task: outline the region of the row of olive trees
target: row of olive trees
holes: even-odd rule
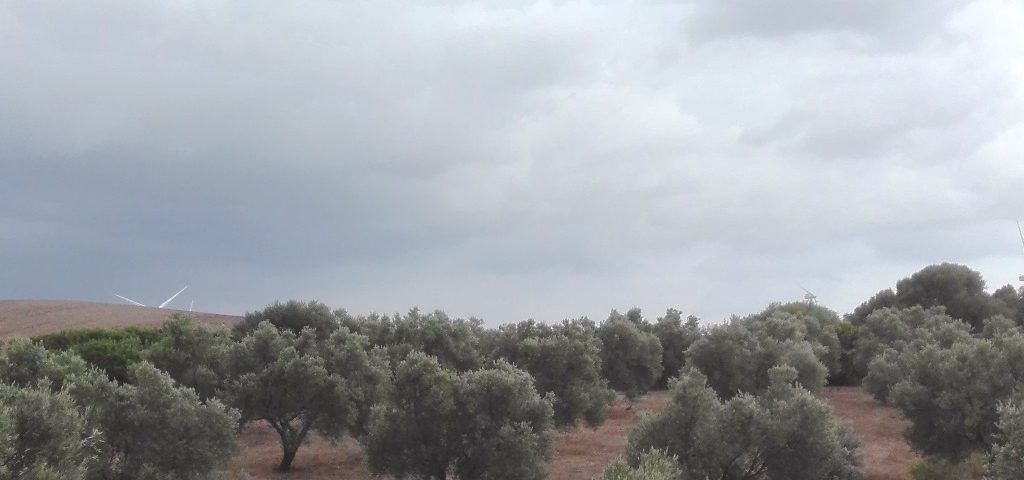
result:
[[[550,453],[554,426],[574,426],[579,418],[591,425],[599,424],[612,395],[601,375],[601,350],[593,326],[583,322],[567,322],[560,326],[538,328],[536,333],[510,339],[511,329],[485,334],[478,321],[451,320],[439,312],[424,314],[414,310],[405,316],[354,318],[315,302],[277,303],[247,315],[230,333],[205,330],[184,318],[171,319],[163,328],[164,338],[143,355],[183,384],[192,387],[207,398],[219,398],[239,411],[241,422],[265,421],[278,433],[283,451],[279,469],[288,471],[298,449],[312,431],[334,441],[350,434],[363,445],[372,471],[403,477],[444,478],[450,474],[463,478],[541,478]],[[508,356],[539,379],[507,362],[497,352],[500,343]]]
[[[150,448],[197,470],[190,476],[175,471],[173,478],[203,478],[232,453],[231,432],[179,425],[196,437],[195,445],[227,438],[224,450],[211,449],[206,462],[183,461],[190,453],[135,437],[114,441],[129,430],[115,423],[132,417],[112,414],[120,408],[106,408],[121,391],[134,392],[162,381],[164,395],[235,420],[206,422],[212,426],[265,421],[279,434],[283,454],[278,468],[288,471],[301,445],[313,432],[335,441],[349,434],[363,444],[373,471],[400,476],[484,478],[515,471],[514,478],[540,478],[551,447],[551,429],[600,425],[617,389],[630,400],[683,374],[707,376],[710,389],[727,400],[746,394],[765,394],[771,387],[770,368],[785,364],[797,374],[792,384],[815,394],[839,367],[838,317],[826,309],[796,304],[771,306],[767,311],[706,331],[674,309],[652,323],[638,309],[612,314],[600,325],[584,318],[551,325],[528,321],[487,330],[478,319],[451,319],[441,312],[353,316],[318,302],[277,303],[247,315],[232,331],[208,330],[183,317],[172,317],[139,355],[141,361],[123,381],[108,380],[91,368],[90,388],[66,392],[62,383],[50,392],[69,396],[87,423],[82,432],[84,459],[105,458],[109,469],[126,470],[137,459],[157,476],[165,474],[138,452]],[[53,354],[34,346],[30,347],[69,365],[87,366],[69,353]],[[31,380],[51,385],[60,369],[49,367]],[[154,389],[146,407],[181,412],[174,402],[157,404]],[[22,363],[7,360],[2,367],[16,376]],[[11,388],[42,388],[35,384],[6,380]],[[171,432],[173,428],[150,422],[146,428]],[[144,478],[130,473],[95,478]],[[100,444],[103,455],[86,454]],[[157,414],[152,421],[172,421]]]

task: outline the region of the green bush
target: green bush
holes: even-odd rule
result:
[[[145,348],[160,341],[163,337],[161,330],[133,327],[125,328],[107,329],[95,328],[63,331],[36,337],[32,339],[49,350],[73,352],[87,362],[99,368],[107,374],[109,378],[122,382],[130,381],[130,368],[142,360],[142,353]]]

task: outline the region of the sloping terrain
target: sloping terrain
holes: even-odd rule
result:
[[[55,300],[0,300],[0,337],[28,337],[70,329],[98,327],[158,326],[175,312],[188,313],[177,310],[81,301]],[[191,314],[197,322],[213,327],[231,326],[239,321],[240,317],[228,315],[193,312]]]

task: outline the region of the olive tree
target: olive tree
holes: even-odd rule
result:
[[[377,376],[365,350],[365,338],[342,329],[336,330],[326,341],[330,348],[325,348],[318,342],[316,330],[305,328],[296,336],[290,329],[280,330],[267,320],[233,346],[229,354],[230,377],[226,389],[226,397],[229,403],[240,411],[242,423],[264,420],[279,434],[283,456],[278,467],[282,471],[288,471],[300,446],[312,430],[333,441],[339,439],[347,432],[362,430],[361,420],[377,386],[366,383]]]
[[[318,339],[325,339],[340,326],[338,319],[325,304],[315,301],[304,302],[295,300],[290,300],[284,303],[276,302],[260,310],[246,313],[242,320],[233,327],[233,333],[236,338],[240,338],[256,330],[262,322],[268,322],[278,328],[290,331],[297,335],[307,328],[312,329]]]
[[[35,385],[44,378],[55,391],[63,388],[72,377],[79,376],[98,376],[101,372],[70,351],[52,352],[37,344],[22,340],[17,340],[6,343],[0,351],[0,382],[24,387]]]
[[[622,392],[631,400],[645,393],[655,384],[662,374],[662,345],[656,335],[641,330],[638,309],[630,310],[630,315],[624,316],[614,311],[610,316],[597,330],[597,334],[602,343],[602,370],[611,387]]]
[[[769,370],[776,365],[789,365],[797,371],[797,381],[806,389],[816,394],[822,392],[827,376],[827,369],[820,361],[811,343],[801,339],[804,333],[800,323],[791,321],[788,325],[794,329],[786,337],[779,331],[773,334],[763,329],[752,331],[744,321],[736,319],[728,323],[710,329],[690,347],[687,353],[689,367],[697,369],[704,374],[710,387],[722,397],[729,398],[741,393],[760,394],[770,386]]]
[[[855,439],[849,431],[833,422],[828,405],[795,383],[796,371],[790,367],[775,367],[770,372],[771,386],[761,397],[743,393],[723,402],[707,384],[705,377],[695,370],[685,370],[671,388],[671,401],[661,413],[644,415],[630,434],[627,450],[627,460],[635,467],[639,466],[644,454],[652,450],[659,450],[674,457],[686,480],[712,478],[727,480],[784,479],[796,480],[851,479],[859,478],[854,455]]]
[[[501,360],[493,367],[460,374],[443,366],[433,357],[420,352],[414,352],[397,364],[386,401],[374,407],[367,436],[363,440],[371,470],[377,473],[387,473],[398,478],[445,479],[449,474],[466,479],[537,479],[545,477],[545,463],[551,454],[553,421],[550,401],[537,394],[530,375]]]
[[[877,295],[854,310],[850,320],[858,325],[874,311],[881,308],[943,307],[951,317],[964,321],[976,330],[980,330],[984,320],[997,314],[1014,316],[1014,310],[1007,305],[1006,292],[1000,292],[999,297],[995,298],[986,292],[986,284],[980,273],[962,265],[946,263],[926,267],[910,276],[897,282],[895,293],[889,289],[881,291]]]
[[[162,338],[143,352],[143,358],[167,373],[182,385],[195,389],[202,399],[212,398],[222,386],[227,374],[227,357],[231,344],[231,340],[227,332],[210,330],[194,322],[189,315],[175,314],[163,324],[160,330]]]
[[[827,369],[829,377],[841,375],[841,364],[842,350],[837,330],[841,320],[835,312],[823,306],[805,303],[790,303],[786,304],[773,304],[763,311],[743,319],[755,333],[762,333],[781,341],[788,340],[803,340],[809,342],[816,356]]]
[[[492,358],[505,360],[533,375],[537,390],[543,395],[550,394],[553,402],[555,424],[559,427],[572,427],[581,419],[589,426],[596,427],[604,421],[606,407],[614,400],[614,394],[601,374],[601,344],[594,333],[576,329],[567,323],[553,327],[531,321],[501,326],[489,341]]]
[[[493,367],[464,373],[459,384],[457,399],[460,436],[464,444],[454,463],[454,471],[458,478],[487,480],[512,479],[532,480],[546,478],[546,462],[551,456],[553,444],[553,411],[550,400],[541,397],[536,391],[532,377],[527,373],[499,360]]]
[[[235,437],[238,413],[214,399],[203,402],[193,390],[176,385],[172,378],[144,361],[131,369],[131,383],[77,384],[70,389],[73,396],[87,400],[81,402],[90,405],[90,423],[103,434],[99,458],[104,474],[99,478],[133,479],[148,478],[198,480],[211,478],[212,473],[225,465],[237,451]]]
[[[47,389],[59,395],[68,395],[84,420],[81,431],[73,432],[80,439],[91,439],[87,479],[134,479],[138,478],[200,480],[210,478],[215,470],[226,463],[236,451],[234,437],[238,414],[215,399],[202,402],[192,389],[181,387],[165,374],[146,362],[133,365],[129,371],[129,383],[119,383],[109,379],[101,372],[70,353],[52,353],[37,345],[16,341],[6,346],[0,357],[0,381],[14,387]],[[61,418],[57,412],[53,414],[55,420]]]
[[[341,323],[355,332],[367,336],[372,345],[386,348],[392,361],[396,363],[402,360],[412,351],[420,351],[436,357],[444,365],[459,371],[465,371],[478,368],[483,365],[484,356],[481,352],[482,321],[474,318],[466,319],[453,319],[440,310],[428,313],[424,313],[417,309],[412,309],[405,315],[384,316],[375,314],[367,316],[354,317],[341,310],[335,312]]]
[[[998,408],[999,402],[1006,400],[1024,378],[1024,336],[1014,335],[1005,338],[989,339],[970,339],[957,342],[947,347],[934,342],[902,356],[902,379],[890,388],[889,400],[911,423],[906,435],[913,446],[923,453],[953,459],[961,459],[971,452],[985,450],[992,445],[997,432]]]
[[[0,479],[69,480],[84,480],[95,462],[98,434],[87,430],[85,420],[69,394],[65,391],[52,391],[45,385],[21,388],[10,385],[0,385]]]
[[[377,473],[388,473],[397,478],[445,479],[461,446],[457,424],[458,409],[455,401],[459,378],[458,373],[444,368],[435,358],[419,352],[413,352],[396,366],[392,379],[392,385],[385,400],[373,408],[369,424],[369,431],[363,442],[370,469]]]
[[[925,308],[918,306],[903,309],[885,308],[874,311],[863,320],[859,326],[852,356],[853,367],[859,378],[868,374],[870,363],[888,348],[900,353],[916,341],[919,345],[927,343],[934,339],[948,345],[971,337],[971,327],[965,323],[949,316],[942,307]]]
[[[1019,390],[1011,399],[1000,404],[998,411],[998,432],[995,437],[995,442],[991,451],[988,476],[991,480],[1016,480],[1024,477],[1024,397]]]
[[[658,338],[662,347],[662,360],[663,372],[656,384],[661,387],[667,386],[669,380],[677,376],[686,362],[686,351],[700,336],[699,319],[690,315],[684,323],[680,310],[668,309],[663,317],[659,318],[650,329]]]

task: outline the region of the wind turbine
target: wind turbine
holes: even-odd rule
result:
[[[807,289],[802,286],[798,284],[801,289],[805,291],[804,299],[806,300],[809,305],[814,305],[816,302],[817,296]]]
[[[179,295],[187,289],[189,285],[186,285],[180,290],[155,308],[161,309],[168,305],[172,301]],[[145,307],[146,305],[118,294],[113,294],[117,297],[123,300],[138,306]],[[190,310],[191,312],[191,305]]]
[[[1024,230],[1022,230],[1021,224],[1019,220],[1017,220],[1018,233],[1019,233],[1022,244],[1022,248],[1024,248]],[[1023,282],[1024,282],[1024,275],[1020,275],[1018,279]]]

